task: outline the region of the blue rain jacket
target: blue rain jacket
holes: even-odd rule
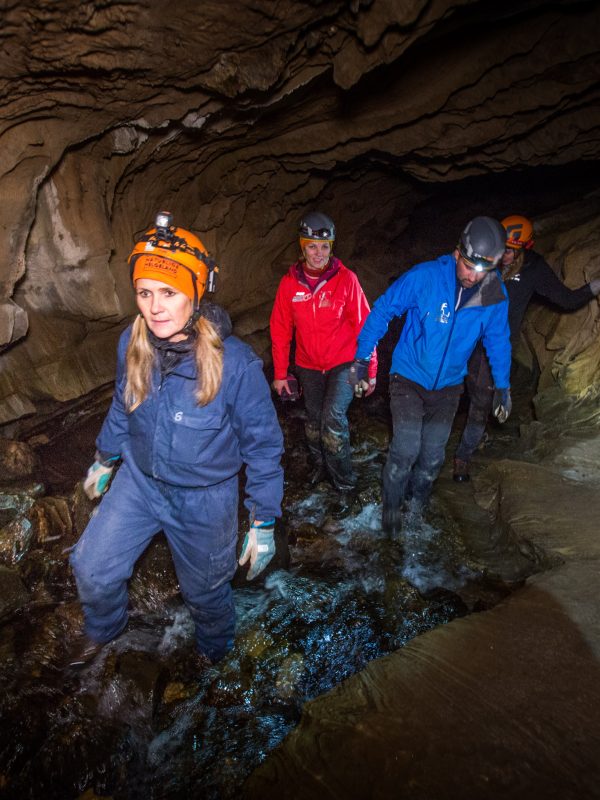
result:
[[[406,314],[406,320],[392,357],[391,371],[432,390],[460,384],[466,373],[468,360],[477,342],[481,338],[488,356],[496,388],[507,388],[510,384],[511,347],[509,334],[507,293],[496,271],[488,273],[465,304],[455,310],[460,288],[456,276],[456,263],[453,254],[446,254],[435,260],[418,264],[397,279],[375,303],[359,335],[356,358],[368,359],[393,318]]]
[[[246,507],[258,520],[280,517],[283,491],[283,472],[280,461],[283,450],[283,439],[261,362],[252,349],[234,336],[228,336],[224,341],[223,380],[215,400],[201,408],[195,400],[196,368],[193,353],[188,354],[161,383],[157,369],[153,374],[151,391],[143,403],[131,413],[126,412],[123,400],[126,378],[125,356],[131,333],[128,327],[119,340],[116,386],[113,401],[96,442],[98,451],[132,459],[137,467],[147,476],[174,486],[196,488],[213,486],[234,476],[246,464]]]

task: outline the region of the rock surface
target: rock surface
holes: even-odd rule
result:
[[[472,484],[457,485],[442,478],[441,495],[456,517],[472,521],[474,507],[497,518],[525,550],[542,549],[555,563],[554,568],[528,578],[523,586],[493,609],[453,621],[414,640],[396,653],[371,663],[362,673],[306,706],[299,726],[248,780],[241,795],[246,798],[324,798],[350,800],[367,797],[428,799],[563,798],[597,797],[600,768],[597,756],[600,739],[600,586],[598,521],[600,509],[597,475],[572,479],[574,462],[568,464],[560,441],[554,440],[554,457],[547,451],[543,466],[514,458],[493,461],[494,452],[477,457],[478,472]],[[566,424],[564,415],[550,421],[544,435],[550,440],[552,427]],[[472,529],[471,546],[482,547]],[[595,402],[586,405],[590,416],[597,407]],[[600,442],[600,430],[596,425],[595,442]]]
[[[558,167],[598,159],[599,126],[597,37],[600,9],[598,2],[506,2],[494,9],[473,0],[399,3],[394,0],[214,2],[177,2],[175,11],[163,2],[43,0],[35,4],[12,3],[4,11],[0,91],[2,99],[0,186],[3,214],[0,230],[0,346],[12,346],[2,355],[0,425],[33,414],[50,401],[70,401],[113,379],[115,342],[133,307],[126,261],[135,234],[147,227],[158,208],[170,207],[179,223],[198,231],[221,265],[219,299],[266,356],[269,344],[259,337],[280,276],[295,254],[294,232],[300,213],[318,204],[337,217],[341,255],[359,272],[373,299],[394,272],[405,269],[413,255],[419,204],[429,204],[445,183],[467,188],[458,202],[456,189],[428,238],[433,250],[447,249],[470,212],[508,214],[517,191],[500,193],[498,181],[481,192],[464,179],[530,168]],[[517,195],[533,214],[565,194],[546,177],[528,179]],[[589,169],[570,191],[597,184]]]

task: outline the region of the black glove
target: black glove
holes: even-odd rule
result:
[[[362,397],[364,393],[369,387],[369,380],[368,376],[369,360],[360,359],[356,359],[350,366],[348,374],[348,382],[353,388],[355,396]]]
[[[503,389],[495,389],[493,397],[493,403],[492,405],[493,413],[500,423],[504,423],[508,418],[511,412],[512,406],[510,388]]]

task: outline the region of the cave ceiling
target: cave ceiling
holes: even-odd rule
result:
[[[599,2],[452,2],[448,0],[255,1],[129,0],[79,3],[72,0],[42,0],[35,3],[2,2],[0,194],[2,199],[0,289],[0,424],[33,413],[47,402],[73,399],[113,379],[115,338],[132,308],[126,261],[134,235],[145,229],[158,208],[170,208],[179,224],[197,230],[221,266],[219,298],[248,335],[264,325],[280,274],[294,254],[294,232],[299,214],[317,203],[334,215],[344,238],[340,245],[371,286],[395,268],[388,254],[414,208],[437,187],[503,173],[597,163],[600,150]]]

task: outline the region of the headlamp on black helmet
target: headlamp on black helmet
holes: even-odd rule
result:
[[[489,272],[497,266],[503,254],[505,247],[505,231],[500,222],[490,217],[480,216],[470,221],[462,232],[458,245],[458,249],[460,256],[466,265],[477,272]]]
[[[320,212],[309,212],[301,220],[299,226],[299,238],[320,241],[334,241],[335,237],[335,226],[332,220],[326,215]]]

